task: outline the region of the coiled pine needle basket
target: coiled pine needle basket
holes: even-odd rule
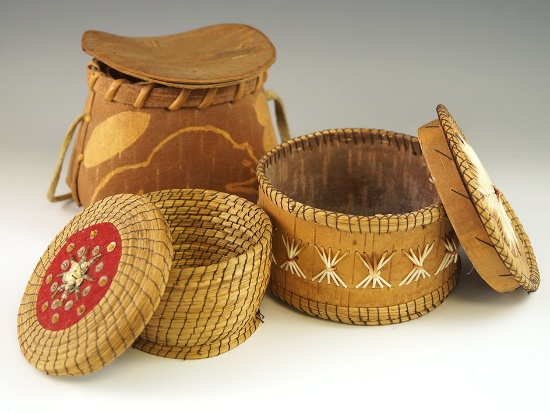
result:
[[[168,225],[158,209],[144,197],[128,194],[120,194],[105,198],[77,214],[58,234],[44,252],[30,278],[22,298],[18,316],[18,335],[21,351],[30,364],[42,371],[55,376],[77,376],[92,373],[108,365],[130,347],[145,327],[164,293],[173,253]],[[65,279],[81,279],[72,289]],[[76,273],[71,263],[80,269]],[[87,275],[83,279],[81,271]]]
[[[256,329],[261,321],[260,304],[267,288],[271,251],[272,226],[265,212],[249,201],[236,196],[209,190],[185,189],[154,192],[146,195],[160,210],[169,224],[173,238],[174,256],[165,292],[156,311],[135,344],[136,348],[158,356],[182,359],[199,359],[218,355],[233,348],[248,338]]]
[[[429,312],[442,302],[457,283],[459,268],[458,242],[433,185],[417,138],[403,134],[373,129],[337,129],[314,133],[285,142],[264,155],[257,166],[260,189],[259,205],[268,213],[274,226],[272,270],[270,288],[273,294],[292,306],[311,315],[348,324],[371,325],[396,323],[416,318]]]

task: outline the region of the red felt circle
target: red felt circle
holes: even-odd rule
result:
[[[46,329],[56,331],[65,329],[75,324],[86,316],[104,297],[117,273],[122,251],[121,238],[118,229],[111,223],[106,222],[93,225],[81,230],[70,236],[52,261],[45,274],[38,295],[36,311],[39,323]],[[84,264],[84,272],[81,264],[86,262],[90,265]],[[71,265],[76,262],[76,267]]]

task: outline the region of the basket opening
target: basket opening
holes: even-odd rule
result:
[[[368,216],[379,214],[402,214],[418,210],[441,201],[435,188],[429,180],[430,175],[421,153],[414,154],[410,149],[406,150],[394,142],[390,144],[387,140],[369,139],[364,141],[334,140],[327,143],[304,145],[281,157],[274,157],[274,162],[266,168],[265,175],[277,191],[301,203],[315,208],[353,215]]]
[[[247,248],[251,245],[250,242],[242,238],[234,238],[227,229],[221,228],[206,231],[193,227],[186,227],[182,232],[177,235],[174,241],[174,267],[187,268],[202,266],[212,265],[239,255],[245,253]]]
[[[113,80],[124,79],[130,83],[135,84],[144,83],[145,81],[122,72],[102,62],[98,61],[98,65],[105,74],[113,79]],[[158,87],[165,87],[164,85],[158,84],[154,84]]]
[[[194,202],[183,203],[169,213],[167,209],[163,211],[168,220],[172,233],[174,250],[173,267],[186,268],[191,268],[216,264],[244,254],[259,243],[262,234],[260,222],[256,219],[248,219],[243,215],[245,211],[238,207],[231,207],[211,200],[208,204],[198,207]]]

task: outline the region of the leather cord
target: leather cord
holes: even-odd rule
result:
[[[65,194],[61,195],[55,195],[61,172],[66,153],[69,147],[72,140],[74,134],[77,128],[84,119],[85,114],[81,114],[72,122],[62,143],[58,159],[56,166],[54,170],[54,174],[47,193],[47,199],[51,202],[57,202],[72,198],[72,194],[70,193]]]
[[[276,120],[277,126],[282,143],[291,139],[291,137],[287,119],[285,107],[283,101],[277,93],[270,89],[265,92],[268,101],[274,101]]]

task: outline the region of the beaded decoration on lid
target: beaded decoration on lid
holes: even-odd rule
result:
[[[50,375],[82,375],[96,371],[110,363],[132,345],[152,316],[164,292],[172,261],[173,250],[169,228],[160,211],[144,197],[124,194],[106,198],[82,211],[73,218],[49,245],[32,274],[23,295],[17,320],[18,335],[21,351],[30,364]]]

